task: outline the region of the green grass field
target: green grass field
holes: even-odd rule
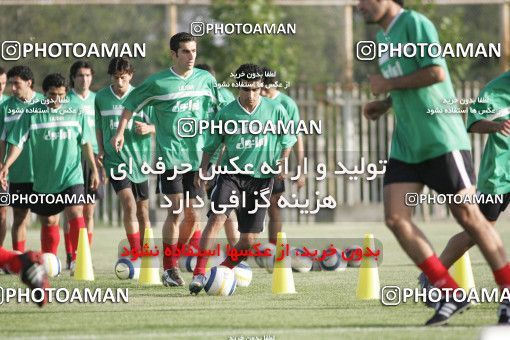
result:
[[[448,326],[432,329],[421,326],[433,313],[421,304],[410,303],[394,307],[385,307],[378,301],[358,301],[355,296],[358,274],[358,269],[349,269],[344,272],[323,272],[293,273],[297,294],[276,296],[271,293],[271,275],[262,269],[255,268],[252,284],[246,288],[239,287],[232,297],[211,297],[202,292],[199,296],[190,296],[187,288],[138,287],[136,282],[118,280],[113,272],[118,241],[125,236],[121,228],[96,228],[93,248],[93,258],[96,280],[90,283],[76,282],[66,272],[51,281],[53,287],[129,287],[129,304],[51,304],[41,309],[32,304],[4,304],[0,306],[0,337],[91,338],[161,338],[165,337],[176,338],[225,339],[236,336],[253,337],[273,336],[277,339],[309,338],[404,339],[412,338],[419,339],[476,339],[484,327],[496,323],[496,304],[478,305],[452,320]],[[383,243],[385,260],[379,270],[381,285],[395,285],[403,287],[415,287],[418,271],[403,253],[395,240],[382,223],[358,222],[348,223],[285,226],[288,237],[318,238],[333,237],[363,237],[364,233],[371,232]],[[449,236],[461,229],[451,222],[421,224],[438,251],[445,245]],[[477,248],[470,252],[477,287],[494,287],[493,277]],[[1,275],[0,282],[1,287],[17,287],[21,285],[17,277]],[[506,245],[510,245],[509,222],[502,221],[498,226]],[[39,229],[30,229],[28,245],[38,249]],[[185,273],[185,280],[190,281],[191,273]],[[155,236],[160,237],[160,229],[155,229]],[[61,260],[65,259],[61,245]],[[8,237],[6,244],[11,245]]]

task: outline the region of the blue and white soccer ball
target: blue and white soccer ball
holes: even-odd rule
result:
[[[193,272],[195,268],[197,260],[197,257],[195,256],[181,256],[179,259],[179,266],[182,271],[189,272]]]
[[[301,256],[301,254],[305,254],[304,250],[300,248],[293,248],[291,254],[291,266],[293,271],[298,272],[305,273],[303,272],[308,272],[312,269],[313,263],[313,259],[309,256]]]
[[[264,261],[265,258],[261,256],[255,256],[254,259],[256,263],[260,268],[265,268]],[[262,254],[264,252],[266,245],[260,245],[259,250]]]
[[[249,266],[247,262],[243,261],[242,260],[234,269],[235,277],[237,282],[237,286],[245,287],[249,286],[252,280],[253,275],[251,267]]]
[[[54,277],[58,276],[61,272],[62,267],[60,259],[54,254],[52,253],[42,253],[43,261],[44,261],[43,265],[49,277]]]
[[[363,250],[360,246],[356,245],[354,245],[347,247],[344,251],[345,257],[349,259],[350,257],[351,259],[351,253],[357,249],[361,249],[358,251],[362,254],[363,254]],[[353,259],[349,261],[348,262],[348,266],[351,267],[357,268],[360,267],[362,261],[362,257],[360,258],[359,259],[357,255],[355,259],[353,255]]]
[[[342,259],[341,252],[339,249],[335,248],[336,249],[336,253],[330,256],[325,257],[321,262],[321,266],[323,270],[328,271],[343,271],[345,270],[347,266],[347,262]]]
[[[122,280],[131,279],[135,279],[135,280],[139,278],[140,271],[141,259],[137,259],[136,261],[131,261],[129,258],[123,257],[119,258],[115,265],[115,272],[118,278]]]
[[[234,270],[223,266],[213,267],[206,273],[205,278],[205,284],[204,289],[208,295],[219,296],[228,296],[232,295],[235,291],[237,283],[236,280]]]

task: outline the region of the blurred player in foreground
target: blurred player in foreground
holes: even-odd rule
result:
[[[443,113],[431,115],[426,111],[455,109],[455,95],[444,58],[430,56],[427,52],[411,57],[385,54],[380,56],[379,65],[382,75],[370,76],[371,91],[376,95],[390,93],[388,99],[369,102],[364,108],[364,115],[371,120],[376,120],[392,107],[395,112],[396,128],[393,134],[390,157],[384,179],[384,204],[386,224],[394,234],[404,250],[418,267],[423,271],[433,285],[441,289],[455,289],[459,287],[435,253],[427,238],[412,220],[413,207],[407,205],[406,198],[408,194],[419,194],[426,185],[440,194],[456,194],[462,197],[475,195],[475,180],[469,141],[461,114]],[[403,0],[360,0],[358,7],[367,23],[379,25],[382,29],[377,34],[377,43],[407,44],[412,43],[439,44],[438,34],[433,24],[424,16],[416,12],[402,9]],[[495,230],[485,218],[476,204],[465,202],[460,204],[452,203],[448,207],[458,222],[472,237],[492,269],[496,281],[501,289],[510,288],[510,268],[501,239]],[[443,325],[454,315],[471,307],[468,299],[448,299],[444,297],[434,315],[425,324],[431,326]]]

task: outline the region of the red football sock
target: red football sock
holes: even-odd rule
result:
[[[194,270],[193,275],[197,275],[202,274],[200,275],[205,275],[205,268],[207,264],[209,257],[207,256],[198,256],[197,259],[196,266]]]
[[[277,241],[275,240],[269,240],[269,243],[275,245],[276,246]]]
[[[92,246],[93,234],[92,232],[88,232],[88,238],[90,248]]]
[[[64,236],[65,246],[66,254],[71,254],[73,253],[73,249],[71,241],[70,232],[68,231],[66,232],[64,232]]]
[[[18,274],[21,269],[21,265],[22,265],[18,254],[12,251],[9,251],[2,247],[0,247],[0,267],[3,267],[8,266],[10,271]]]
[[[510,289],[510,263],[508,264],[507,264],[503,267],[497,270],[493,271],[493,274],[496,282],[499,286],[501,290],[505,288]]]
[[[165,270],[178,267],[177,266],[177,257],[173,255],[178,247],[176,244],[173,244],[163,243],[164,254],[163,259],[163,269]],[[167,256],[168,251],[166,251],[167,247],[171,253],[171,256]]]
[[[137,252],[139,253],[141,250],[140,233],[138,232],[130,234],[127,235],[127,236],[130,247],[131,250],[136,249]]]
[[[455,289],[460,288],[448,272],[447,268],[444,266],[436,255],[432,255],[419,265],[418,266],[425,274],[432,284],[436,287],[441,289],[444,288],[450,288]]]
[[[58,225],[44,225],[41,229],[41,251],[44,253],[52,253],[57,255],[58,247],[60,239],[60,229]]]
[[[193,234],[189,242],[189,245],[196,249],[199,249],[199,245],[202,233],[203,232],[199,229],[193,233]]]
[[[72,259],[75,260],[76,258],[76,252],[78,245],[79,236],[79,232],[81,228],[86,228],[84,217],[77,217],[69,221],[70,229],[71,242],[73,251],[72,254]]]
[[[25,252],[25,247],[26,241],[24,240],[22,241],[17,241],[15,244],[13,241],[13,250],[15,250],[19,251],[23,253]]]
[[[240,262],[244,261],[247,257],[246,256],[238,257],[236,261],[232,260],[230,256],[227,256],[224,261],[219,265],[224,266],[225,266],[231,269],[232,269],[237,266]]]

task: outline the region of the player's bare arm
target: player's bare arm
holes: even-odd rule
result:
[[[203,185],[205,181],[202,180],[199,175],[200,171],[204,174],[206,174],[208,169],[208,167],[211,157],[211,155],[205,152],[203,154],[201,163],[200,168],[201,170],[195,173],[194,179],[194,183],[195,187],[199,188]]]
[[[392,104],[392,102],[391,97],[389,97],[383,100],[378,100],[370,102],[364,106],[363,111],[364,116],[368,119],[371,120],[376,120],[382,115],[386,113],[391,108]]]
[[[153,125],[142,122],[135,122],[135,131],[137,134],[144,135],[151,134],[155,134],[155,126]]]
[[[506,136],[510,136],[510,120],[500,121],[502,122],[497,122],[486,120],[481,120],[473,124],[472,124],[469,130],[471,132],[484,134],[485,133],[495,133],[499,132]]]
[[[9,169],[21,153],[22,149],[15,145],[11,145],[8,155],[3,167],[0,171],[0,178],[1,184],[5,191],[6,189],[7,191],[7,177]]]
[[[441,82],[445,79],[445,73],[442,67],[437,65],[433,65],[428,67],[422,68],[414,72],[404,76],[396,77],[387,79],[380,75],[371,75],[369,78],[372,94],[377,95],[387,93],[392,90],[409,89],[425,87]]]
[[[90,168],[92,170],[91,181],[90,189],[95,190],[97,189],[100,183],[98,172],[94,159],[94,155],[92,147],[90,143],[85,143],[87,144],[82,145],[82,153],[83,153]]]
[[[115,150],[119,153],[122,148],[124,143],[124,132],[130,119],[132,118],[133,112],[130,111],[126,109],[124,109],[121,116],[117,130],[116,134],[113,136],[110,142]]]
[[[282,150],[279,161],[281,165],[280,165],[282,168],[283,170],[283,166],[288,160],[288,158],[292,149],[290,148],[286,148]],[[286,175],[282,170],[279,175],[276,178],[279,180],[284,180],[286,176]]]

